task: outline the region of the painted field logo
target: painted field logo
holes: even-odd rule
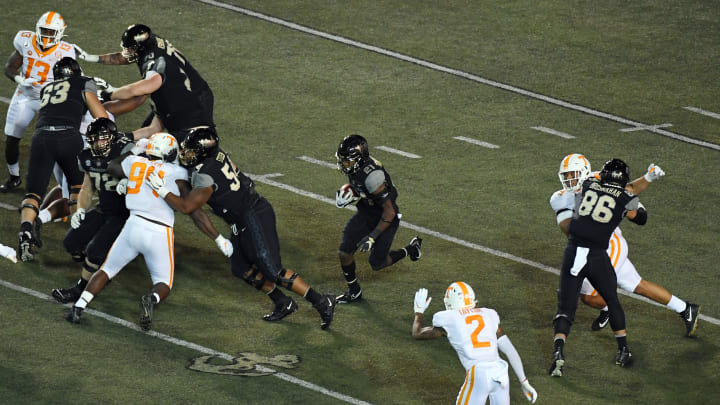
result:
[[[300,362],[300,358],[295,355],[290,355],[284,354],[271,357],[266,357],[255,353],[243,352],[238,354],[230,361],[226,360],[216,355],[209,355],[201,356],[191,359],[187,368],[194,371],[224,375],[247,376],[252,377],[272,375],[278,371],[261,366],[262,364],[289,369],[295,368]]]

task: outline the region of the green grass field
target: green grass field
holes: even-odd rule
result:
[[[170,298],[156,310],[153,334],[137,329],[139,299],[151,286],[143,260],[135,260],[90,306],[109,317],[84,316],[84,325],[70,325],[61,318],[67,309],[42,295],[75,282],[80,270],[61,247],[68,224],[47,224],[43,230],[44,247],[34,263],[0,262],[0,403],[305,403],[444,404],[454,402],[465,373],[447,340],[416,341],[411,338],[413,294],[420,287],[428,288],[433,300],[426,316],[443,308],[441,296],[449,283],[462,279],[474,287],[480,305],[495,308],[523,360],[527,376],[540,395],[537,403],[592,404],[713,404],[720,393],[720,304],[713,299],[718,289],[718,169],[720,120],[685,107],[719,113],[717,2],[680,0],[675,2],[485,1],[228,1],[234,10],[195,1],[38,1],[31,4],[13,0],[3,8],[0,53],[9,56],[16,31],[33,28],[38,17],[49,8],[62,13],[68,25],[66,39],[93,53],[118,52],[121,33],[129,24],[143,22],[180,49],[207,80],[215,93],[215,119],[223,145],[243,171],[256,175],[257,189],[275,206],[284,264],[300,273],[317,291],[339,293],[346,289],[336,253],[345,221],[353,214],[329,203],[345,178],[337,171],[297,158],[302,156],[331,163],[338,143],[346,134],[359,133],[368,138],[372,154],[384,163],[401,193],[398,202],[406,225],[397,234],[395,246],[401,247],[418,232],[424,239],[424,257],[418,262],[405,261],[375,273],[358,253],[358,272],[365,299],[361,304],[338,307],[330,332],[320,331],[318,315],[306,301],[298,298],[299,312],[274,325],[260,319],[271,307],[269,300],[230,274],[229,263],[212,242],[195,230],[189,218],[178,214],[176,225],[176,283]],[[650,212],[647,227],[622,223],[632,260],[642,276],[666,287],[672,294],[703,305],[697,339],[686,339],[682,320],[669,310],[623,294],[630,344],[637,363],[628,370],[614,366],[615,342],[610,330],[589,331],[597,311],[580,306],[566,350],[566,377],[552,380],[546,373],[551,353],[558,270],[565,243],[548,202],[558,188],[557,167],[565,154],[583,152],[597,169],[609,158],[620,157],[630,164],[633,179],[642,175],[650,162],[658,163],[668,174],[640,197]],[[278,373],[257,378],[191,371],[192,360],[212,352],[229,359],[243,352],[262,356],[295,355],[301,360],[293,369],[263,364]],[[136,67],[83,64],[86,74],[101,76],[116,87],[139,79]],[[14,210],[0,209],[0,242],[15,247],[19,218]],[[135,130],[149,109],[148,105],[117,119],[120,130]],[[0,195],[2,207],[19,206],[24,190]],[[26,174],[31,129],[21,143],[21,171]],[[511,402],[524,403],[520,387],[511,371]],[[381,145],[422,156],[416,160],[377,149]],[[2,79],[0,96],[9,101],[16,85]],[[531,129],[543,126],[575,137],[568,139]],[[498,146],[490,149],[453,138],[471,138]],[[209,368],[229,370],[228,361],[216,357]],[[213,218],[226,237],[229,229]],[[661,127],[624,131],[641,125]],[[8,103],[0,103],[3,117]]]

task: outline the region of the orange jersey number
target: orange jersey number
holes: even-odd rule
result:
[[[127,188],[127,194],[138,194],[144,181],[156,168],[153,166],[148,167],[146,163],[141,161],[139,161],[132,164],[128,178],[129,181],[132,181],[136,184],[131,188]],[[159,175],[162,179],[164,176],[164,172],[159,170]],[[153,189],[153,194],[155,197],[159,197],[159,195]]]
[[[44,62],[28,57],[28,65],[27,69],[25,73],[25,78],[30,77],[34,65],[38,68],[37,73],[40,76],[41,80],[32,84],[39,84],[41,85],[47,81],[47,77],[50,70],[50,65]]]
[[[483,317],[480,315],[472,315],[465,318],[466,324],[471,324],[477,320],[478,324],[477,328],[471,333],[471,340],[474,348],[481,348],[490,347],[491,345],[489,341],[479,341],[477,338],[480,332],[481,332],[485,325]]]

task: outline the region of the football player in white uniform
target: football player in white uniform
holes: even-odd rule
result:
[[[0,185],[0,192],[7,192],[21,185],[19,165],[19,143],[26,129],[40,109],[40,91],[43,85],[53,81],[53,67],[55,63],[64,57],[78,58],[93,61],[93,55],[89,55],[75,45],[62,40],[66,25],[61,15],[54,11],[48,11],[42,15],[36,24],[35,32],[27,30],[22,30],[17,33],[13,41],[14,51],[10,56],[5,66],[4,73],[11,80],[18,84],[9,106],[6,117],[5,132],[6,138],[5,157],[10,175],[9,180]]]
[[[521,358],[510,340],[499,325],[500,319],[495,310],[488,308],[476,308],[475,291],[466,283],[459,281],[453,283],[448,287],[444,299],[446,310],[435,313],[433,317],[433,326],[423,327],[422,320],[423,314],[431,302],[426,289],[422,288],[416,292],[414,302],[415,315],[411,335],[418,340],[432,339],[445,336],[456,351],[461,363],[466,370],[466,377],[458,395],[456,404],[485,404],[489,396],[491,405],[510,404],[508,363],[500,358],[498,349],[505,354],[519,381],[524,395],[528,401],[535,403],[538,395],[525,376]]]
[[[663,305],[679,314],[686,326],[686,336],[691,336],[695,334],[700,306],[683,300],[671,294],[663,287],[650,281],[641,278],[632,262],[628,258],[628,245],[618,226],[610,238],[607,252],[616,273],[618,286],[623,290],[641,295]],[[569,230],[569,224],[574,214],[580,189],[583,181],[592,175],[590,161],[584,156],[576,153],[568,155],[561,161],[558,173],[563,189],[557,191],[550,197],[550,204],[556,215],[556,221],[563,232],[567,237]],[[605,302],[586,278],[580,291],[582,303],[602,310],[591,326],[592,330],[600,330],[608,324],[609,314]],[[627,184],[626,188],[637,195],[647,189],[651,182],[665,176],[664,171],[658,166],[651,164],[645,175]]]

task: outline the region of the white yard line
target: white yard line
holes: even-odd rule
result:
[[[716,119],[720,119],[720,114],[713,112],[707,111],[696,107],[688,106],[683,108],[685,109],[699,114],[700,114],[708,116]]]
[[[155,331],[151,331],[145,332],[137,325],[133,323],[99,311],[87,308],[84,313],[104,319],[111,322],[157,338],[161,340],[205,354],[216,356],[229,361],[233,361],[234,357],[232,355],[214,350],[207,347]],[[255,366],[258,371],[272,373],[270,375],[277,378],[352,404],[361,405],[370,405],[369,403],[325,388],[301,379],[258,364]],[[0,279],[0,285],[13,290],[23,293],[48,301],[55,302],[53,298],[47,295],[31,289],[26,288],[4,280]],[[64,304],[69,309],[72,304]]]
[[[625,132],[630,132],[648,130],[652,129],[665,128],[672,127],[672,124],[668,123],[663,123],[665,124],[651,125],[643,126],[639,126],[627,128],[623,128],[618,131]]]
[[[302,155],[304,156],[299,156],[298,159],[311,163],[321,166],[333,169],[337,169],[337,165],[336,164],[325,161],[320,160],[310,157],[306,156]]]
[[[551,97],[528,90],[492,80],[466,72],[448,67],[389,50],[311,28],[275,17],[214,0],[194,0],[202,3],[239,13],[305,33],[373,52],[400,60],[483,84],[491,86],[562,107],[633,127],[648,126],[647,131],[681,141],[715,150],[720,150],[720,145],[692,138],[687,136],[656,128],[625,118]]]
[[[562,132],[549,128],[541,126],[534,126],[536,127],[531,127],[531,129],[557,136],[567,139],[575,139],[576,137],[572,135]]]
[[[400,155],[409,158],[416,159],[420,159],[421,157],[422,156],[418,155],[393,148],[381,145],[382,146],[376,146],[375,149],[383,150],[384,151],[391,153]]]
[[[453,137],[453,139],[459,140],[462,141],[480,146],[492,149],[497,149],[500,147],[497,145],[495,145],[487,142],[481,141],[474,139],[461,136]]]

